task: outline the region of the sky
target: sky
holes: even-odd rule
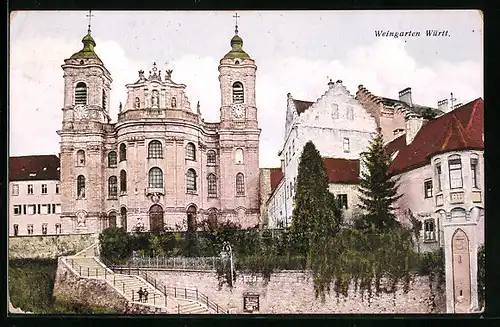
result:
[[[458,102],[464,103],[483,96],[483,25],[479,11],[239,11],[238,32],[244,42],[243,48],[257,63],[256,94],[260,129],[260,167],[279,167],[278,152],[283,145],[287,93],[300,100],[315,101],[327,90],[329,79],[342,81],[353,96],[360,84],[376,95],[397,99],[400,90],[411,86],[413,102],[436,108],[438,100],[449,99],[451,91]],[[193,110],[199,100],[203,118],[208,122],[220,121],[220,91],[218,77],[218,62],[230,49],[230,40],[234,33],[234,12],[149,11],[92,11],[92,35],[96,43],[95,50],[114,78],[109,102],[112,121],[116,122],[119,104],[126,99],[126,84],[135,82],[141,69],[148,73],[155,61],[160,70],[173,69],[172,80],[187,85],[186,91]],[[61,128],[63,99],[63,72],[61,66],[67,58],[82,48],[81,40],[88,28],[88,11],[17,11],[10,15],[10,66],[9,93],[10,109],[9,140],[10,156],[59,153],[59,137],[55,132]],[[376,31],[403,32],[420,32],[420,36],[386,37],[376,35]],[[426,30],[443,31],[442,36],[426,36]]]

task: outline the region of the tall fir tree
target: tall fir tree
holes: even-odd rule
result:
[[[295,201],[290,232],[291,239],[296,251],[306,256],[310,257],[311,244],[318,245],[318,242],[323,243],[327,235],[335,235],[339,228],[341,219],[341,214],[333,195],[328,191],[328,181],[327,174],[323,159],[313,143],[310,141],[305,144],[299,161],[295,197]]]
[[[359,192],[362,194],[359,196],[361,204],[358,206],[366,213],[356,223],[357,228],[373,228],[379,232],[382,232],[393,228],[399,225],[393,213],[395,202],[403,195],[398,195],[398,179],[391,177],[388,172],[390,163],[390,157],[385,153],[383,145],[383,137],[379,129],[377,135],[371,143],[368,151],[362,159],[364,165],[366,169],[361,174]]]

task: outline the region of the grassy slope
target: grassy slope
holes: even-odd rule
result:
[[[60,298],[56,299],[52,296],[57,267],[57,260],[32,260],[20,259],[18,260],[9,260],[9,290],[10,300],[14,307],[37,314],[93,314],[116,313],[100,307],[89,307]]]

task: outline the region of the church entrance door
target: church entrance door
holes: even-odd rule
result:
[[[109,214],[108,219],[108,227],[111,228],[115,228],[116,226],[116,213],[113,212]]]
[[[163,210],[161,206],[157,204],[155,204],[150,208],[149,212],[149,216],[150,230],[156,232],[163,231],[164,229],[164,223]]]
[[[196,231],[196,223],[197,225],[196,218],[196,207],[193,205],[192,205],[188,207],[187,212],[187,222],[188,232],[192,232]]]
[[[452,239],[452,253],[453,259],[452,264],[454,295],[454,309],[455,313],[466,313],[470,312],[471,300],[470,266],[469,243],[468,237],[462,229],[457,229]]]

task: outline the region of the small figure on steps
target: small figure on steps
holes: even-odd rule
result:
[[[147,302],[148,301],[147,297],[148,299],[148,293],[147,289],[145,289],[143,295],[144,302]]]
[[[139,302],[142,302],[144,291],[143,292],[142,288],[141,286],[138,292],[137,292],[139,296]]]

